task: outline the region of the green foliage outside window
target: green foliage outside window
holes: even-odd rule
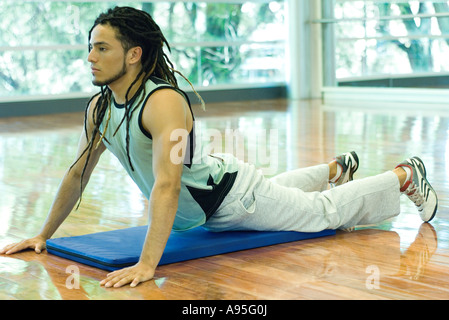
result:
[[[171,58],[176,68],[189,78],[195,86],[245,85],[264,82],[285,82],[284,68],[286,35],[284,21],[284,1],[271,1],[239,2],[233,3],[214,1],[199,2],[165,1],[144,2],[136,1],[72,1],[35,1],[25,0],[19,1],[1,0],[0,5],[0,97],[76,93],[84,93],[93,91],[87,58],[87,37],[94,20],[98,14],[116,5],[126,5],[135,7],[149,12],[160,26],[172,47]]]
[[[335,74],[337,79],[372,77],[380,78],[384,76],[393,77],[402,75],[417,76],[427,76],[437,73],[449,73],[449,65],[447,57],[449,53],[449,1],[374,1],[362,0],[358,1],[332,0],[324,0],[327,6],[334,6],[333,14],[337,22],[333,24],[335,39],[335,52],[329,54],[335,54]]]

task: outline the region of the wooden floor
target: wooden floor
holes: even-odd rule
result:
[[[363,112],[357,108],[351,109],[321,105],[320,101],[297,102],[278,100],[211,104],[207,112],[198,111],[195,116],[203,129],[239,130],[245,138],[256,128],[277,135],[278,162],[272,169],[278,172],[293,168],[326,163],[339,153],[357,150],[361,164],[356,179],[390,170],[407,156],[418,155],[426,162],[428,176],[439,195],[439,211],[432,223],[422,223],[413,204],[406,198],[401,199],[402,213],[397,217],[378,225],[358,227],[354,232],[338,231],[335,236],[272,246],[189,261],[159,267],[153,280],[132,288],[106,289],[98,284],[107,272],[44,253],[38,255],[30,251],[10,256],[0,255],[0,300],[56,299],[104,299],[213,300],[357,299],[449,299],[449,116],[430,111],[393,112],[391,107]],[[83,113],[35,117],[0,119],[0,247],[38,233],[44,220],[64,171],[73,159],[82,123]],[[106,153],[101,160],[86,191],[81,208],[69,216],[54,237],[77,235],[147,224],[147,202],[122,170],[115,159]],[[68,268],[73,265],[80,267],[80,287],[71,290]]]

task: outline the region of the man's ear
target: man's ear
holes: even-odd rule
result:
[[[128,62],[129,64],[133,64],[137,63],[141,60],[142,54],[142,48],[138,46],[135,47],[131,48],[130,48],[127,53]]]

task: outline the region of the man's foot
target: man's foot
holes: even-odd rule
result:
[[[426,178],[426,170],[424,164],[420,158],[416,157],[412,157],[399,164],[396,168],[400,167],[408,173],[407,178],[400,191],[408,196],[411,201],[415,203],[419,212],[420,216],[423,221],[428,222],[432,220],[436,213],[438,205],[438,199],[436,193]]]
[[[332,187],[338,186],[353,180],[353,175],[357,170],[359,166],[359,160],[356,152],[352,151],[353,152],[348,152],[338,156],[335,159],[337,166],[337,173],[334,178],[329,181]]]

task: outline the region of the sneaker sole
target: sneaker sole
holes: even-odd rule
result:
[[[356,153],[357,152],[351,151],[350,153],[354,159],[357,165],[357,166],[354,171],[351,172],[349,177],[349,181],[352,181],[353,180],[353,176],[356,171],[358,170],[359,166],[359,159]]]
[[[427,184],[430,190],[429,194],[427,197],[427,199],[430,195],[431,192],[434,195],[435,199],[435,207],[433,212],[430,218],[426,219],[426,218],[421,216],[422,220],[426,222],[429,222],[435,217],[438,206],[438,198],[436,193],[433,188],[430,184],[426,178],[427,177],[423,177],[423,178]]]
[[[427,218],[420,215],[422,220],[425,222],[430,222],[435,216],[437,211],[438,205],[438,199],[436,194],[432,187],[430,187],[431,191],[431,193],[432,191],[435,197],[435,208],[431,216],[427,220]]]

